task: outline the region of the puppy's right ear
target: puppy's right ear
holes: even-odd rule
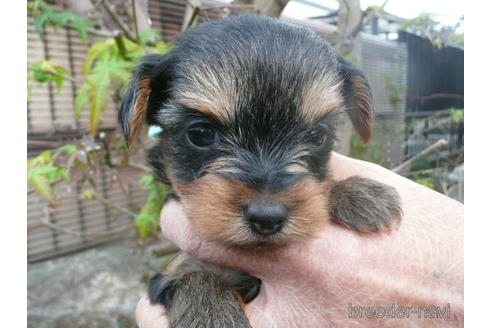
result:
[[[339,56],[340,72],[344,80],[343,85],[343,95],[348,114],[354,127],[358,133],[363,143],[367,144],[371,138],[374,118],[374,112],[372,95],[370,86],[362,71],[344,59]]]
[[[129,147],[135,142],[139,135],[139,133],[148,113],[149,103],[152,91],[152,82],[156,67],[163,59],[164,55],[148,55],[143,57],[140,64],[135,71],[132,80],[127,89],[122,103],[120,107],[119,116],[119,121],[128,146]]]

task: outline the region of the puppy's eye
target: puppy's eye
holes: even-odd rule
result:
[[[316,128],[308,132],[306,136],[306,142],[307,142],[316,146],[322,146],[325,142],[327,138],[327,130],[324,126],[320,125],[319,124]]]
[[[195,146],[200,148],[209,147],[215,145],[219,140],[219,136],[217,132],[213,128],[211,125],[204,123],[197,123],[190,126],[187,131],[187,137],[191,144]]]

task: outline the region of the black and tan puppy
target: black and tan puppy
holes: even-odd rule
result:
[[[332,181],[327,169],[341,112],[346,110],[363,141],[370,140],[373,116],[372,100],[369,85],[361,72],[336,55],[332,47],[311,31],[273,19],[246,15],[203,24],[183,34],[172,51],[165,55],[146,56],[136,72],[121,107],[120,119],[127,141],[131,144],[137,136],[143,122],[163,128],[158,142],[149,152],[148,158],[157,175],[171,186],[197,232],[205,239],[222,243],[227,246],[264,252],[297,240],[315,237],[318,230],[331,219],[363,233],[389,230],[401,220],[399,198],[394,188],[363,178],[353,177],[343,181]],[[165,304],[172,327],[250,327],[240,305],[254,298],[259,289],[259,280],[244,273],[230,271],[181,256],[165,274],[154,277],[149,288],[150,300]]]

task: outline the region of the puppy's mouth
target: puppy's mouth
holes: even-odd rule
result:
[[[276,224],[268,225],[266,226],[258,223],[254,223],[251,225],[254,233],[255,233],[262,236],[269,236],[273,235],[282,230],[283,224]]]
[[[290,188],[277,193],[260,192],[236,181],[215,175],[207,175],[188,184],[183,184],[176,181],[173,185],[178,192],[187,214],[194,228],[205,240],[217,242],[229,247],[251,249],[273,247],[285,245],[295,241],[313,238],[320,229],[321,225],[328,220],[327,203],[323,185],[313,178],[307,177],[298,182]]]

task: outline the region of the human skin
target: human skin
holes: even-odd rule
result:
[[[244,307],[253,328],[303,327],[463,327],[464,313],[463,298],[464,286],[463,243],[464,205],[374,164],[352,159],[333,152],[329,170],[336,181],[356,175],[372,179],[395,187],[401,196],[404,217],[398,229],[390,233],[360,234],[333,222],[327,223],[316,238],[308,241],[298,241],[262,256],[225,248],[218,244],[202,240],[194,231],[178,202],[171,200],[162,211],[161,224],[164,234],[184,251],[201,260],[248,272],[262,280],[261,292],[253,301]],[[381,306],[388,308],[395,304],[402,307],[425,307],[430,311],[434,311],[438,305],[443,311],[449,302],[450,315],[444,314],[444,318],[424,318],[424,312],[411,313],[409,308],[400,312],[404,318],[377,318],[373,312],[373,318],[366,318],[372,312],[367,307],[362,319],[354,306]],[[137,306],[136,317],[140,328],[164,328],[168,326],[163,306],[150,304],[144,295]],[[426,312],[429,317],[436,312]]]

